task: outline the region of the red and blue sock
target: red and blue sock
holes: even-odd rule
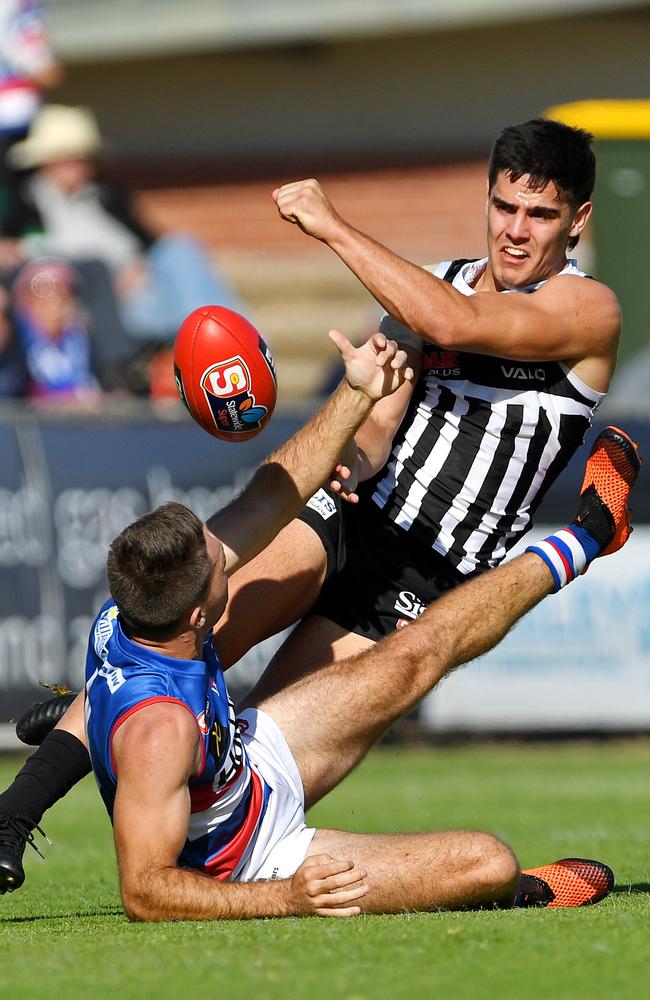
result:
[[[586,529],[576,523],[572,524],[536,544],[527,547],[526,552],[533,552],[542,558],[548,567],[553,577],[554,583],[553,593],[557,592],[577,577],[585,572],[592,560],[598,556],[602,547]]]

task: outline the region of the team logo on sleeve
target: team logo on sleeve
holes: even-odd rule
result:
[[[202,376],[201,385],[217,427],[222,432],[235,434],[258,429],[269,411],[265,406],[257,404],[253,394],[250,372],[244,360],[238,355],[226,361],[209,367]]]

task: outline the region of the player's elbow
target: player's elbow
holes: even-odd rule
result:
[[[154,911],[150,901],[145,898],[143,894],[123,887],[121,892],[123,907],[126,915],[131,922],[142,922],[155,920]]]
[[[156,892],[155,880],[141,879],[129,879],[121,881],[120,888],[124,911],[131,922],[145,922],[165,920],[169,918],[162,905],[160,894]]]

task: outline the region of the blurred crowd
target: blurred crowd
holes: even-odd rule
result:
[[[103,140],[91,109],[46,102],[47,92],[58,85],[62,72],[50,48],[43,24],[41,5],[33,0],[0,0],[0,397],[91,404],[108,391],[162,397],[175,395],[170,346],[179,324],[188,312],[203,304],[218,303],[241,311],[241,303],[202,245],[187,234],[154,232],[140,215],[129,192],[102,178],[100,169]]]

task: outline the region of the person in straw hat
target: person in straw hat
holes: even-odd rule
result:
[[[169,340],[187,312],[207,302],[242,308],[231,288],[219,277],[204,248],[192,238],[174,232],[158,236],[140,218],[129,197],[96,177],[96,158],[103,144],[95,116],[90,109],[52,104],[42,108],[34,120],[26,138],[11,149],[8,162],[14,168],[29,172],[4,226],[6,237],[26,238],[26,252],[62,256],[75,262],[97,260],[110,270],[124,328],[131,337],[142,340]]]

